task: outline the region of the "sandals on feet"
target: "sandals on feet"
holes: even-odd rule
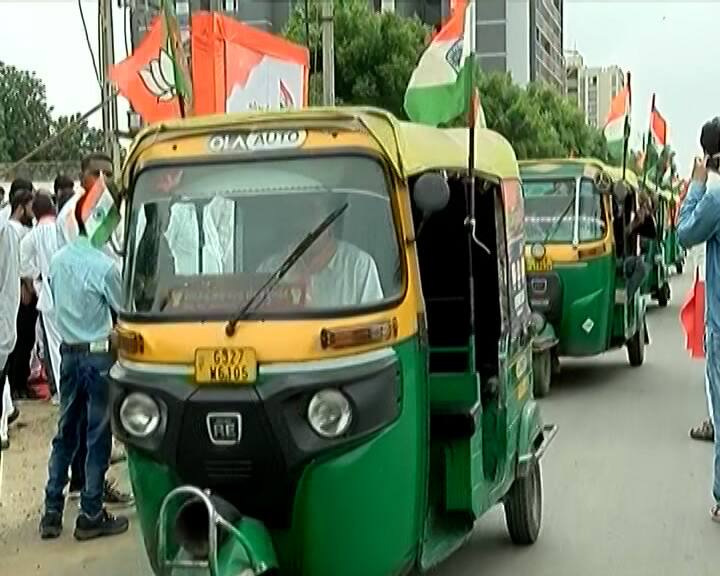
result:
[[[708,420],[704,420],[701,424],[695,427],[690,430],[690,437],[697,440],[710,441],[714,441],[714,428],[712,423]]]
[[[720,523],[720,502],[719,504],[715,504],[711,510],[711,519],[715,522]]]

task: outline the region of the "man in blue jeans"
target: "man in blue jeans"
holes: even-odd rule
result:
[[[699,244],[706,243],[705,273],[706,295],[706,324],[705,328],[706,370],[709,391],[710,410],[714,420],[714,431],[720,430],[720,117],[704,124],[701,133],[701,144],[706,158],[696,161],[689,190],[680,210],[678,228],[678,234],[681,244],[688,249]],[[714,505],[711,510],[711,516],[714,521],[720,522],[720,434],[715,433],[714,442],[714,467],[713,490]]]
[[[94,208],[85,205],[94,201],[88,192],[78,203],[75,212],[80,234],[78,238],[60,249],[52,260],[49,280],[56,314],[57,326],[61,339],[61,407],[57,433],[53,441],[49,464],[49,477],[45,492],[45,504],[40,526],[42,539],[57,538],[62,533],[62,520],[65,498],[63,493],[68,480],[68,470],[80,440],[80,426],[85,425],[87,453],[85,461],[85,479],[80,502],[81,511],[76,521],[74,537],[83,540],[122,533],[128,530],[128,518],[111,516],[103,507],[103,486],[110,459],[112,437],[110,428],[109,393],[106,375],[112,363],[109,346],[112,327],[111,310],[119,310],[121,294],[121,278],[119,270],[110,257],[90,243],[89,234],[98,243],[97,229],[87,232],[86,225],[97,220]]]

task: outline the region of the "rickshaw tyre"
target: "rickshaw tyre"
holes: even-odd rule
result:
[[[542,477],[539,463],[536,459],[530,467],[527,476],[516,478],[504,500],[504,508],[507,528],[512,542],[517,545],[527,546],[535,543],[539,535],[542,523]]]
[[[643,321],[643,324],[630,339],[626,344],[628,359],[631,367],[640,367],[644,363],[645,351],[645,326]]]
[[[671,297],[671,292],[669,284],[664,284],[660,289],[658,295],[658,305],[663,308],[667,307]]]
[[[539,354],[533,354],[533,385],[534,397],[538,398],[542,398],[548,395],[550,388],[553,373],[552,366],[552,353],[549,349]]]

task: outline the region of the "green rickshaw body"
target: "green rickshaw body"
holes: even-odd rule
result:
[[[511,537],[516,543],[534,543],[540,529],[542,491],[539,462],[557,429],[544,424],[534,398],[529,311],[523,274],[523,203],[515,154],[503,137],[486,130],[476,130],[478,212],[473,237],[483,245],[469,247],[467,227],[455,225],[458,208],[464,212],[468,132],[401,123],[379,109],[334,108],[192,119],[147,129],[135,141],[122,176],[129,203],[125,276],[126,309],[118,324],[119,360],[111,371],[113,429],[128,448],[129,468],[145,545],[155,573],[164,575],[201,561],[213,576],[258,576],[277,569],[285,576],[381,576],[428,570],[469,539],[476,519],[500,501],[505,505]],[[257,210],[278,195],[316,193],[341,192],[353,204],[339,229],[374,257],[383,292],[374,305],[312,312],[298,303],[308,285],[278,284],[273,298],[266,292],[261,311],[242,314],[237,324],[229,321],[265,281],[255,251],[284,233],[267,218],[282,219],[282,209]],[[232,234],[218,246],[232,246],[236,255],[225,261],[202,248],[179,273],[179,259],[171,244],[174,213],[181,213],[188,239],[210,220],[213,234]],[[449,197],[432,217],[409,190],[427,174],[441,175]],[[468,284],[470,273],[435,251],[451,243],[474,253],[471,261],[499,283]],[[163,236],[174,260],[174,272],[162,267]],[[365,212],[387,229],[352,220]],[[363,161],[359,180],[351,182],[355,157]],[[292,217],[300,220],[305,205],[294,203]],[[484,302],[483,313],[469,305],[473,299]],[[222,218],[232,218],[232,226],[214,225]],[[322,428],[345,425],[336,435]],[[480,330],[470,330],[469,313]],[[209,210],[218,198],[223,210]],[[267,169],[262,163],[285,163]]]
[[[673,198],[669,192],[648,181],[645,185],[645,191],[648,201],[652,203],[656,226],[656,238],[640,238],[641,249],[647,269],[647,273],[642,288],[643,295],[649,296],[655,300],[662,306],[666,306],[670,298],[669,271],[671,255],[669,243],[670,228],[668,224],[668,219],[671,212]]]
[[[618,170],[591,159],[524,161],[520,163],[526,214],[525,221],[527,243],[525,253],[529,299],[538,325],[551,324],[558,342],[551,354],[556,359],[563,356],[576,357],[593,356],[624,345],[643,325],[643,315],[638,292],[628,301],[625,288],[624,262],[618,255],[618,234],[624,234],[624,228],[619,220],[618,199],[612,190],[620,182],[631,192],[637,188],[636,178],[629,171],[624,182]],[[535,346],[536,355],[546,352]],[[629,202],[634,195],[623,196]]]

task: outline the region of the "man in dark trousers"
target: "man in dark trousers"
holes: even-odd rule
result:
[[[75,212],[80,235],[63,247],[52,260],[49,279],[55,310],[58,331],[62,340],[61,351],[61,412],[48,466],[48,481],[46,486],[44,512],[40,524],[40,534],[43,539],[60,537],[65,500],[64,490],[68,482],[68,470],[79,445],[82,427],[86,437],[85,476],[80,505],[81,511],[76,522],[74,536],[78,541],[123,533],[128,530],[129,523],[127,517],[113,516],[103,506],[105,476],[109,466],[112,440],[109,413],[109,388],[106,376],[112,364],[110,352],[110,337],[112,329],[112,311],[118,312],[121,295],[121,272],[110,257],[91,243],[85,228],[85,216],[94,213],[95,206],[84,206],[93,199],[86,194],[78,201]]]
[[[31,282],[21,282],[21,301],[17,316],[17,341],[14,350],[8,359],[7,374],[13,398],[30,398],[31,394],[27,384],[30,374],[30,359],[35,342],[36,324],[38,315],[36,307],[37,299],[33,291]],[[22,179],[17,179],[12,182],[10,193],[10,215],[8,223],[15,234],[19,246],[23,239],[32,228],[34,192],[32,182]]]

